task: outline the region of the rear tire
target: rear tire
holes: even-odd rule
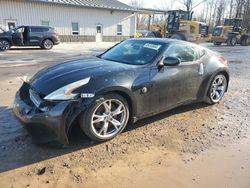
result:
[[[0,51],[5,51],[10,49],[11,47],[11,45],[9,41],[5,39],[0,39]]]
[[[41,48],[48,50],[52,49],[54,44],[53,43],[50,39],[45,39],[42,43]]]
[[[126,126],[128,122],[129,118],[129,107],[127,102],[124,98],[117,94],[112,93],[100,97],[94,104],[87,109],[80,115],[79,120],[80,126],[84,133],[91,139],[98,142],[104,142],[112,139],[122,132]]]
[[[243,46],[247,46],[250,45],[250,37],[245,37],[243,38],[242,39],[240,44]]]
[[[221,73],[218,73],[212,80],[209,87],[206,98],[205,102],[209,104],[214,104],[219,103],[222,99],[226,91],[228,85],[228,81],[225,75]]]

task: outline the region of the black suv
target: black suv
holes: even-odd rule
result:
[[[52,49],[54,44],[55,45],[56,45],[60,43],[59,35],[58,34],[55,30],[55,29],[51,27],[41,26],[22,26],[15,28],[8,31],[4,31],[2,28],[0,31],[0,51],[4,51],[10,49],[12,45],[13,46],[39,46],[44,49]]]

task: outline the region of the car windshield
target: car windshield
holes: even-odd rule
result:
[[[128,40],[121,43],[109,50],[107,52],[100,56],[100,58],[107,60],[119,62],[128,64],[139,65],[143,65],[149,63],[156,58],[158,54],[162,51],[163,47],[163,44],[157,42],[138,40]]]

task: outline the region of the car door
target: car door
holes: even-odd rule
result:
[[[13,31],[12,36],[12,41],[15,46],[22,46],[23,44],[23,36],[24,28],[23,26],[21,27],[16,28],[18,29],[11,30]]]
[[[29,44],[32,45],[37,46],[39,45],[41,40],[44,36],[43,28],[42,27],[38,27],[32,26],[30,27],[29,38]]]
[[[169,46],[164,53],[164,57],[176,57],[180,59],[181,63],[176,66],[165,66],[160,68],[157,66],[153,66],[151,69],[150,78],[153,85],[152,93],[151,93],[153,100],[151,105],[153,109],[151,110],[159,111],[173,107],[181,104],[188,101],[195,100],[202,80],[201,67],[201,63],[198,57],[198,53],[194,46],[188,45],[181,43],[176,43]]]

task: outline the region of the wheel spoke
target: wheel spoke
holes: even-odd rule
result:
[[[223,83],[223,79],[220,77],[218,80],[218,85],[221,85]]]
[[[217,99],[221,98],[220,97],[220,95],[218,91],[215,92],[216,98]]]
[[[120,104],[115,111],[112,112],[112,116],[116,116],[124,112],[123,106]]]
[[[103,136],[107,135],[107,131],[109,126],[109,123],[108,122],[104,122],[103,126],[102,127],[99,132],[100,135],[105,135]]]
[[[224,86],[220,86],[216,88],[218,89],[216,90],[223,91],[224,90]]]
[[[93,123],[97,123],[102,122],[105,120],[105,116],[103,115],[96,115],[96,114],[92,117],[96,119],[93,120]]]
[[[119,128],[121,124],[119,121],[113,118],[110,122],[115,128],[116,130],[119,129]]]
[[[103,103],[105,110],[106,113],[111,112],[111,100],[109,100]]]

